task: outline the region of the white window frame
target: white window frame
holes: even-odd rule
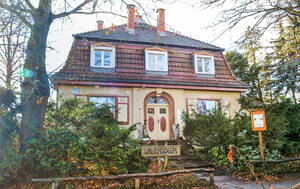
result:
[[[115,68],[115,48],[113,47],[96,46],[95,46],[91,46],[90,61],[90,65],[91,67],[102,68]],[[105,53],[102,53],[102,59],[101,57],[102,63],[102,65],[101,66],[95,65],[95,52],[98,51],[102,51],[100,50],[105,51],[111,51],[110,62],[112,63],[108,66],[104,66],[104,59],[103,54]]]
[[[213,56],[199,55],[194,55],[194,65],[195,73],[202,74],[215,74],[215,67],[214,58]],[[199,59],[211,59],[210,72],[205,72],[205,65],[203,60],[202,62],[203,68],[203,72],[199,72],[198,69],[197,60]]]
[[[168,72],[168,52],[158,51],[151,51],[147,50],[146,52],[145,50],[145,63],[146,71],[151,71],[164,72]],[[162,70],[154,69],[150,69],[150,56],[148,55],[153,54],[163,55],[165,56],[164,69]]]

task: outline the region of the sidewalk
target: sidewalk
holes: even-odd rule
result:
[[[226,176],[215,176],[215,185],[222,189],[258,189],[263,188],[260,184],[256,184],[256,182],[254,181],[242,181],[235,178],[229,175],[224,175]],[[299,183],[300,183],[300,173],[296,173],[294,174],[290,174],[286,176],[284,181],[277,181],[267,182],[263,181],[264,184],[266,189],[270,189],[270,186],[272,186],[276,189],[288,189],[293,186],[294,186]],[[199,179],[209,179],[206,177],[201,174],[196,174]],[[298,188],[300,189],[300,185]]]

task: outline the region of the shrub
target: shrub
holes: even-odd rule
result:
[[[226,150],[222,147],[215,147],[211,148],[208,152],[208,156],[211,162],[212,162],[217,165],[221,166],[225,166],[228,165],[228,160],[226,156]]]
[[[279,102],[271,104],[267,106],[266,107],[266,111],[276,115],[276,116],[280,116],[285,118],[283,123],[286,127],[285,128],[286,130],[285,135],[286,139],[283,143],[283,153],[288,156],[295,155],[299,155],[300,147],[300,104],[294,104],[291,99],[285,99],[281,102]],[[272,123],[274,122],[269,122]]]
[[[108,106],[96,107],[93,103],[83,102],[78,99],[67,99],[61,101],[58,108],[53,102],[49,105],[45,120],[45,127],[36,132],[36,137],[28,143],[27,158],[28,159],[27,166],[33,175],[48,177],[77,176],[118,174],[146,171],[147,167],[147,161],[140,156],[140,143],[129,135],[135,129],[134,125],[127,129],[120,127],[115,119]]]
[[[226,157],[228,151],[228,146],[231,144],[238,148],[248,161],[260,159],[258,132],[253,132],[251,124],[250,113],[248,112],[238,112],[233,119],[229,119],[223,111],[220,109],[211,112],[207,115],[200,115],[195,112],[191,115],[184,114],[185,127],[183,133],[188,143],[199,146],[203,148],[202,154],[198,152],[197,154],[201,154],[201,159],[203,159],[203,152],[210,161],[218,165],[225,166],[229,166],[229,162]],[[265,159],[281,159],[286,149],[287,144],[289,144],[289,140],[287,138],[289,122],[284,113],[279,114],[279,113],[266,109],[266,115],[267,131],[263,131],[263,140]],[[239,156],[235,154],[235,160],[236,162],[234,167],[240,170],[246,169],[246,167]]]
[[[230,122],[222,110],[216,110],[211,112],[207,115],[200,115],[195,112],[191,115],[187,114],[184,114],[183,117],[185,124],[184,128],[183,133],[188,143],[199,146],[203,147],[207,150],[225,143],[230,144],[233,139],[233,135],[231,133],[232,130]]]
[[[20,164],[20,158],[18,155],[18,131],[19,123],[17,118],[17,114],[19,110],[18,104],[16,102],[16,98],[15,93],[11,90],[0,88],[0,188],[2,183],[13,182],[15,179],[16,171]]]

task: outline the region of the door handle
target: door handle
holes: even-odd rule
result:
[[[158,124],[160,122],[158,118]]]

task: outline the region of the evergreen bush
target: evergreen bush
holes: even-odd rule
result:
[[[194,112],[190,115],[186,114],[183,117],[185,125],[183,133],[188,143],[199,147],[203,150],[198,150],[197,155],[204,159],[203,154],[206,154],[206,156],[209,160],[217,165],[232,167],[226,157],[229,150],[227,146],[233,145],[240,150],[241,153],[245,156],[248,161],[260,159],[258,132],[252,131],[250,112],[246,111],[241,111],[236,114],[234,118],[230,119],[222,108],[210,112],[208,115],[200,115]],[[275,111],[269,107],[265,107],[266,115],[267,131],[263,131],[263,140],[265,159],[271,160],[283,158],[298,153],[294,151],[288,153],[286,152],[295,149],[294,141],[289,141],[290,129],[295,121],[294,118],[291,122],[288,115],[292,111]],[[241,170],[246,169],[246,167],[237,154],[235,156],[235,168]]]

